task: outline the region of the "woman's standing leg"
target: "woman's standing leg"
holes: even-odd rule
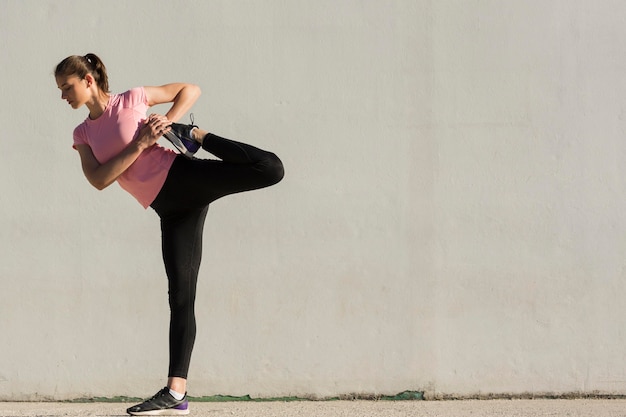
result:
[[[196,286],[202,254],[202,242],[204,221],[209,207],[205,207],[161,217],[163,259],[168,279],[168,288],[171,319],[170,317],[169,341],[170,359],[168,374],[171,389],[184,394],[186,386],[180,386],[180,380],[178,386],[172,386],[172,379],[177,378],[186,379],[196,334],[195,306]]]
[[[195,209],[172,211],[168,192],[160,193],[160,200],[154,202],[152,206],[161,218],[163,260],[167,274],[170,310],[169,348],[170,356],[167,387],[148,400],[129,408],[127,412],[133,415],[184,415],[189,413],[186,391],[187,376],[196,333],[196,323],[194,310],[198,273],[201,261],[203,225],[208,211],[208,206]]]

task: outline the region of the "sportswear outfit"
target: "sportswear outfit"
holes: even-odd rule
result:
[[[194,308],[197,278],[201,259],[203,227],[209,204],[226,195],[267,187],[280,181],[284,174],[282,163],[276,155],[249,145],[220,137],[212,134],[207,134],[202,145],[203,149],[221,160],[190,159],[157,144],[143,151],[137,159],[117,180],[120,186],[134,196],[144,208],[152,207],[159,216],[161,221],[163,258],[168,279],[169,301],[171,313],[169,338],[170,350],[169,377],[187,377],[196,331]],[[74,146],[84,144],[89,145],[96,159],[102,164],[121,152],[137,135],[144,122],[149,105],[144,88],[138,87],[120,94],[112,94],[104,113],[94,121],[88,118],[74,129]]]

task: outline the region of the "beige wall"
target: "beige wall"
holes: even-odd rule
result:
[[[85,110],[73,111],[61,101],[51,73],[56,63],[69,54],[97,52],[108,66],[113,91],[175,81],[197,82],[205,92],[193,110],[197,123],[215,132],[273,150],[283,158],[288,176],[276,188],[231,197],[213,204],[208,217],[197,305],[199,331],[190,374],[190,395],[327,396],[351,393],[395,394],[406,389],[448,394],[596,391],[626,393],[625,214],[626,3],[620,1],[560,0],[504,1],[455,0],[339,1],[0,1],[0,139],[0,385],[0,399],[75,398],[85,396],[150,395],[163,384],[167,368],[167,298],[156,214],[144,210],[116,185],[100,193],[86,183],[71,144],[71,129],[85,117]]]

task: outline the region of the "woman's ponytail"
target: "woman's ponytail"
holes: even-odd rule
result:
[[[105,65],[100,58],[96,55],[92,53],[87,53],[84,57],[91,69],[92,74],[99,88],[104,92],[108,93],[109,91],[108,77]]]

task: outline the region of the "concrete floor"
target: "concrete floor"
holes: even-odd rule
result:
[[[626,417],[626,400],[604,400],[583,399],[579,400],[481,400],[445,401],[333,401],[259,402],[190,402],[191,416],[208,417],[228,416],[247,417],[277,417],[281,416],[308,417],[376,416],[385,417],[434,417],[445,416],[464,417],[491,416],[538,417],[553,416]],[[92,416],[96,417],[125,416],[125,410],[132,404],[120,403],[30,403],[0,402],[0,417],[51,417]]]

